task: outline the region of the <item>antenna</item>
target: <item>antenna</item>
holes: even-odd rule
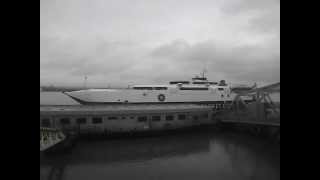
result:
[[[87,75],[85,75],[84,80],[84,89],[88,88],[87,87],[87,79],[88,79]]]
[[[205,78],[205,73],[207,73],[207,71],[205,67],[202,72],[202,77]]]

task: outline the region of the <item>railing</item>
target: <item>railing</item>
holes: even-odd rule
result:
[[[241,123],[262,124],[275,125],[280,126],[280,103],[274,103],[270,97],[270,93],[279,92],[280,94],[280,83],[276,84],[272,85],[261,88],[255,90],[251,90],[246,93],[245,92],[237,95],[234,100],[230,108],[222,111],[217,116],[220,121],[225,122],[237,122]],[[249,96],[254,97],[255,101],[248,104],[244,102],[241,98],[243,96]]]
[[[64,140],[65,140],[66,136],[62,133],[62,131],[57,129],[51,128],[46,128],[40,127],[40,152],[43,151],[44,151],[50,148]]]

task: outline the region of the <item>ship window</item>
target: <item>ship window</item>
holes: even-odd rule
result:
[[[161,119],[161,117],[159,116],[152,116],[152,121],[160,121]]]
[[[186,119],[186,115],[182,114],[179,114],[178,117],[179,120],[185,120]]]
[[[181,87],[180,90],[210,90],[208,88],[204,87]]]
[[[208,82],[193,82],[193,84],[208,84]]]
[[[152,87],[135,87],[132,89],[141,90],[152,90]]]
[[[203,77],[196,77],[191,79],[195,80],[207,80],[207,78]]]
[[[154,87],[155,90],[167,90],[167,87]]]
[[[50,127],[51,126],[50,119],[42,119],[41,123],[42,121],[42,127]]]
[[[166,118],[167,121],[173,121],[174,120],[174,116],[172,115],[167,115]]]
[[[190,84],[190,82],[188,81],[171,81],[170,84],[180,84],[178,83],[185,84]]]
[[[95,124],[101,124],[102,122],[102,118],[98,117],[94,118],[92,118],[92,123]]]
[[[65,125],[70,124],[70,119],[68,118],[62,118],[61,120],[60,118],[60,123]]]
[[[147,117],[145,116],[141,116],[139,117],[138,118],[138,122],[146,122],[147,121]]]
[[[117,120],[119,118],[115,117],[108,117],[108,120]]]
[[[127,118],[123,116],[121,119],[125,119]]]
[[[223,88],[218,88],[219,91],[223,91],[225,89]]]
[[[76,122],[79,124],[86,124],[86,118],[80,118],[76,119]]]

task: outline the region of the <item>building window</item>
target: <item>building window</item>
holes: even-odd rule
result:
[[[141,116],[139,117],[138,118],[138,122],[146,122],[147,121],[147,117],[145,116]]]
[[[77,124],[86,124],[86,118],[77,118],[76,120]]]
[[[209,116],[208,113],[206,113],[202,115],[203,118],[208,119]]]
[[[159,116],[152,116],[152,121],[160,121],[161,119],[161,117]]]
[[[167,121],[173,121],[174,120],[174,116],[172,115],[167,115],[166,118]]]
[[[98,117],[94,118],[92,118],[92,123],[95,124],[101,124],[102,122],[102,118]]]
[[[70,124],[70,119],[68,118],[62,118],[61,120],[60,118],[60,123],[64,125],[66,125]]]
[[[117,120],[119,118],[117,117],[108,117],[108,120]]]
[[[193,120],[198,120],[200,118],[198,116],[194,115],[193,118]]]
[[[182,114],[179,114],[178,117],[179,120],[185,120],[186,119],[186,115]]]
[[[50,119],[43,119],[41,120],[42,124],[41,122],[42,127],[50,127],[51,126]]]

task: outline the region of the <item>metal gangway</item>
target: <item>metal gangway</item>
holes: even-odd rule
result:
[[[280,83],[281,82],[277,83],[243,92],[237,94],[230,107],[220,112],[217,116],[221,122],[228,123],[238,123],[255,124],[276,126],[280,126],[280,98],[278,102],[274,102],[270,96],[273,93],[280,93]],[[247,103],[244,102],[242,97],[251,97],[254,101]]]
[[[40,127],[40,152],[44,151],[48,149],[65,140],[66,138],[66,137],[61,130],[53,128],[48,128]]]

